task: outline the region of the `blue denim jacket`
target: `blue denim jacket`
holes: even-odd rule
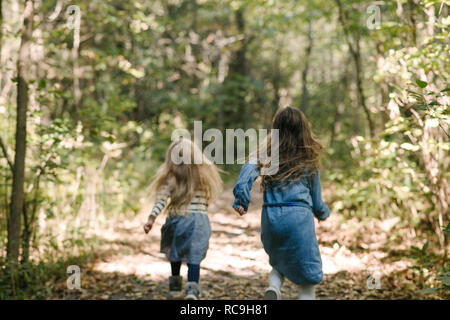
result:
[[[329,217],[330,211],[323,201],[321,195],[320,176],[318,172],[312,176],[303,178],[299,181],[287,183],[282,187],[277,186],[264,190],[264,202],[261,215],[261,239],[265,250],[269,257],[269,264],[294,283],[299,284],[318,284],[323,278],[321,257],[315,232],[314,215],[321,221]],[[253,183],[259,175],[257,165],[252,163],[246,163],[242,168],[239,178],[233,191],[235,198],[233,205],[234,209],[241,206],[247,211],[250,200],[250,191]]]
[[[290,206],[297,205],[310,207],[317,219],[324,220],[329,217],[330,211],[322,199],[321,192],[320,174],[318,172],[311,176],[303,178],[297,182],[286,183],[283,187],[277,186],[273,188],[267,188],[264,193],[264,206]],[[250,191],[254,182],[259,175],[256,163],[248,163],[244,164],[237,182],[233,190],[235,198],[233,206],[235,208],[241,206],[247,211],[251,198]]]

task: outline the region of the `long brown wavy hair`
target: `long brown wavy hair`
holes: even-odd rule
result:
[[[279,110],[275,115],[272,126],[273,129],[278,129],[279,137],[278,150],[271,150],[270,134],[267,141],[261,148],[267,148],[266,154],[269,156],[274,152],[278,151],[279,158],[278,163],[278,171],[272,175],[262,175],[262,189],[281,184],[288,181],[297,181],[306,176],[310,176],[316,172],[320,165],[320,159],[324,149],[320,143],[314,136],[311,130],[309,123],[304,114],[299,110],[291,107],[287,107]],[[259,165],[259,169],[268,165],[266,161],[263,165],[260,160]]]
[[[150,187],[153,196],[167,184],[170,199],[164,211],[177,210],[184,206],[189,205],[194,196],[197,191],[204,191],[208,204],[215,200],[222,188],[222,181],[217,168],[202,152],[198,146],[190,140],[185,138],[181,138],[170,145],[166,153],[165,161],[158,170],[155,179]],[[185,152],[190,150],[190,157],[186,156],[180,164],[173,163],[172,153],[176,146],[180,156]],[[202,160],[199,164],[194,163],[194,156]]]

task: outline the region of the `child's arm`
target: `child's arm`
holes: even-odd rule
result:
[[[313,205],[313,212],[317,219],[321,220],[325,220],[330,215],[330,211],[329,209],[322,199],[321,192],[320,174],[318,172],[311,177],[311,194]]]
[[[254,182],[259,175],[257,165],[252,163],[248,163],[244,164],[242,168],[237,182],[233,190],[233,193],[235,197],[235,200],[233,204],[233,208],[241,215],[246,214],[251,198],[250,191]]]
[[[148,221],[145,223],[144,228],[145,233],[148,233],[152,228],[154,222],[157,216],[159,215],[166,205],[169,197],[169,194],[166,186],[165,186],[157,193],[156,200],[156,201],[148,218]]]

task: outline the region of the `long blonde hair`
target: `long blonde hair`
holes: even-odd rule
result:
[[[151,191],[151,195],[155,195],[164,185],[168,184],[168,191],[170,195],[170,200],[166,208],[167,211],[176,210],[189,204],[197,191],[204,191],[208,204],[215,200],[222,189],[222,181],[217,168],[202,152],[197,145],[190,140],[185,138],[181,138],[170,145],[166,153],[165,161],[158,170],[155,179],[150,187]],[[188,153],[179,164],[174,163],[172,157],[175,146],[179,151],[178,155],[182,156],[184,152],[188,151]],[[199,164],[194,163],[194,158],[198,160],[200,158]]]

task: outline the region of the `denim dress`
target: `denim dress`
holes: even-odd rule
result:
[[[320,176],[318,172],[295,182],[289,182],[264,190],[264,201],[261,218],[261,238],[264,249],[269,256],[270,265],[295,284],[318,284],[323,278],[321,257],[315,232],[314,216],[321,221],[329,217],[330,211],[322,199],[321,192]],[[235,200],[233,204],[234,209],[241,206],[247,211],[250,200],[250,191],[253,184],[259,174],[257,164],[247,163],[242,168],[239,178],[233,190]]]
[[[168,217],[161,230],[161,252],[166,254],[167,259],[171,262],[183,261],[189,264],[199,264],[206,256],[209,245],[209,241],[211,233],[211,228],[209,219],[206,213],[192,212],[191,213],[181,216]]]
[[[211,233],[210,221],[207,212],[208,204],[203,191],[197,191],[188,206],[175,210],[169,210],[167,219],[161,230],[161,242],[160,251],[166,254],[167,259],[171,262],[183,261],[189,264],[199,264],[206,256],[209,245],[209,241]],[[156,218],[165,208],[170,198],[170,195],[167,182],[158,193],[156,200],[150,215]]]

